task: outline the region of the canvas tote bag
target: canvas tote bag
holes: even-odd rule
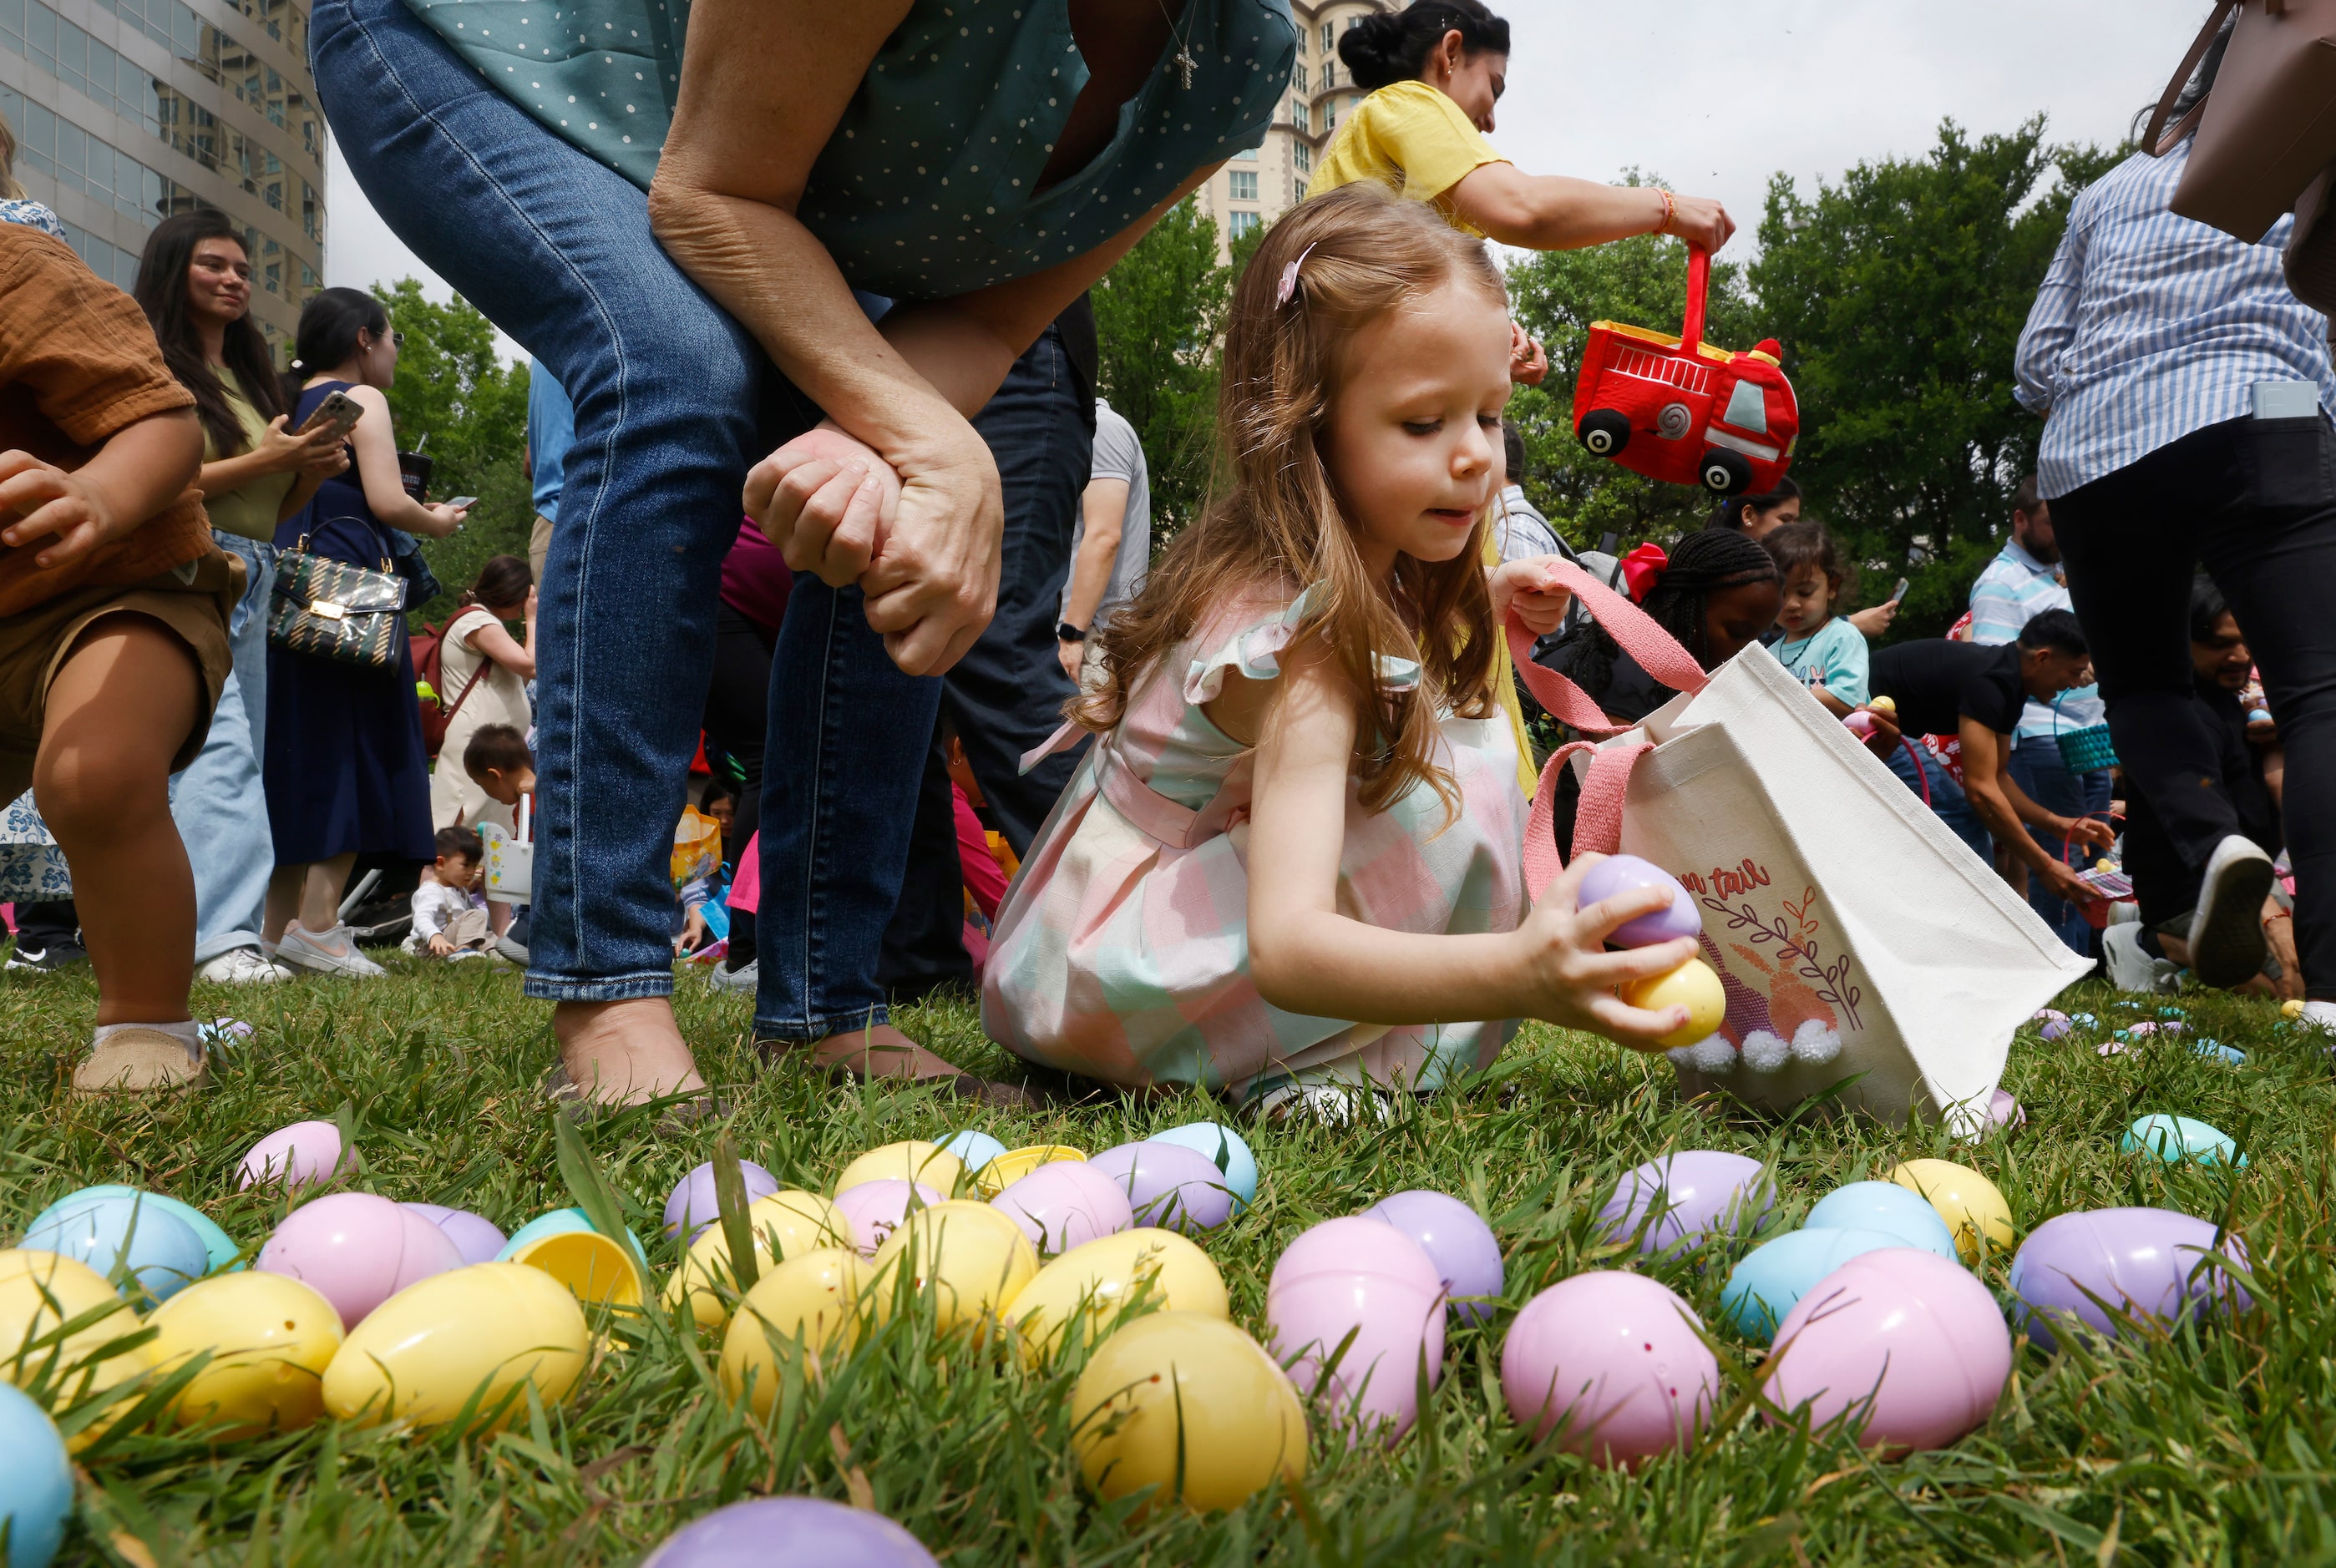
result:
[[[1720,974],[1728,1007],[1719,1033],[1671,1053],[1685,1092],[1718,1089],[1757,1106],[1785,1109],[1853,1079],[1839,1096],[1842,1105],[1896,1123],[1919,1111],[1970,1137],[1981,1129],[2017,1026],[2090,967],[1764,649],[1751,648],[1708,675],[1651,617],[1576,566],[1551,568],[1625,652],[1680,696],[1620,734],[1574,683],[1532,663],[1523,629],[1510,627],[1511,648],[1537,701],[1575,730],[1611,737],[1562,747],[1543,769],[1526,834],[1524,880],[1536,897],[1561,869],[1551,826],[1559,769],[1572,767],[1583,785],[1572,850],[1637,854],[1679,877],[1703,917],[1702,957]]]

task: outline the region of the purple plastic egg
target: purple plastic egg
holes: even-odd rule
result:
[[[2027,1119],[2024,1110],[2013,1096],[1999,1088],[1992,1094],[1985,1119],[1988,1129],[2002,1128],[2016,1131],[2026,1125]]]
[[[495,1261],[508,1240],[501,1229],[475,1213],[419,1202],[401,1204],[401,1207],[427,1218],[453,1241],[464,1265]]]
[[[1704,930],[1700,912],[1686,889],[1675,877],[1650,861],[1631,855],[1612,855],[1591,866],[1580,886],[1578,905],[1585,906],[1648,887],[1667,889],[1672,896],[1669,907],[1628,921],[1607,938],[1611,946],[1633,948],[1698,936]]]
[[[1300,1234],[1277,1261],[1270,1280],[1266,1311],[1270,1349],[1302,1393],[1320,1395],[1336,1417],[1351,1417],[1363,1427],[1382,1426],[1390,1443],[1407,1430],[1417,1415],[1418,1379],[1423,1362],[1430,1388],[1441,1377],[1445,1315],[1443,1281],[1433,1260],[1411,1237],[1381,1219],[1358,1215],[1323,1222]]]
[[[1684,1243],[1698,1244],[1713,1234],[1734,1234],[1746,1213],[1757,1214],[1756,1226],[1764,1225],[1774,1205],[1775,1192],[1757,1160],[1725,1151],[1689,1149],[1644,1163],[1625,1174],[1601,1214],[1608,1241],[1621,1242],[1645,1229],[1639,1244],[1641,1253],[1653,1253]],[[1660,1212],[1660,1217],[1647,1224],[1650,1212]]]
[[[239,1189],[271,1181],[281,1181],[292,1188],[328,1182],[343,1163],[343,1143],[339,1128],[331,1121],[308,1120],[294,1123],[263,1137],[245,1155],[240,1166]]]
[[[641,1568],[938,1568],[937,1561],[907,1529],[881,1515],[822,1499],[784,1495],[739,1501],[708,1514],[667,1538],[644,1563]]]
[[[912,1207],[929,1207],[943,1203],[945,1195],[931,1186],[900,1178],[885,1178],[860,1184],[834,1195],[833,1205],[851,1224],[859,1253],[864,1258],[872,1258],[876,1251],[904,1219]]]
[[[2074,1319],[2107,1336],[2120,1331],[2100,1302],[2106,1302],[2134,1317],[2172,1319],[2195,1308],[2221,1303],[2242,1311],[2251,1304],[2250,1295],[2219,1267],[2199,1265],[2217,1252],[2246,1267],[2244,1244],[2234,1234],[2218,1244],[2213,1222],[2155,1207],[2116,1207],[2060,1215],[2038,1226],[2015,1254],[2008,1280],[2022,1326],[2033,1341],[2049,1350],[2057,1346],[2052,1323]]]
[[[2061,1040],[2071,1032],[2073,1027],[2066,1019],[2052,1019],[2044,1022],[2039,1031],[2040,1037],[2047,1041]]]
[[[1137,1224],[1173,1229],[1190,1234],[1221,1226],[1231,1215],[1233,1197],[1224,1176],[1208,1157],[1183,1145],[1149,1141],[1123,1144],[1096,1154],[1088,1162],[1089,1167],[1111,1178],[1127,1195]]]
[[[1135,1222],[1128,1195],[1115,1180],[1082,1161],[1057,1161],[1040,1166],[1007,1186],[989,1204],[1016,1221],[1042,1255],[1054,1255],[1105,1235],[1133,1228]]]
[[[1467,1203],[1434,1190],[1417,1189],[1394,1194],[1364,1211],[1364,1216],[1383,1220],[1412,1238],[1424,1250],[1438,1271],[1448,1298],[1493,1298],[1489,1300],[1458,1299],[1449,1302],[1453,1314],[1470,1325],[1488,1320],[1504,1288],[1504,1267],[1499,1243],[1488,1224]]]
[[[321,1197],[291,1212],[263,1245],[256,1267],[307,1282],[333,1304],[346,1329],[352,1329],[391,1295],[423,1278],[463,1265],[454,1243],[430,1220],[374,1194],[343,1193]]]
[[[2011,1371],[2011,1337],[1990,1292],[1956,1261],[1913,1248],[1899,1247],[1865,1253],[1848,1261],[1806,1293],[1778,1325],[1767,1388],[1778,1408],[1788,1413],[1806,1406],[1816,1428],[1846,1416],[1862,1446],[1898,1452],[1944,1447],[1981,1425],[1991,1414]]]
[[[1689,1446],[1712,1415],[1721,1385],[1718,1361],[1699,1336],[1700,1321],[1684,1299],[1654,1280],[1622,1271],[1591,1271],[1565,1279],[1532,1298],[1511,1326],[1501,1354],[1503,1396],[1513,1418],[1540,1439],[1561,1428],[1560,1445],[1603,1465],[1632,1467],[1650,1457]]]
[[[666,1203],[663,1215],[665,1234],[669,1236],[686,1235],[684,1243],[694,1242],[702,1232],[719,1219],[714,1166],[709,1161],[693,1169],[674,1187]],[[781,1190],[779,1182],[761,1165],[742,1159],[740,1163],[745,1198],[748,1205]]]

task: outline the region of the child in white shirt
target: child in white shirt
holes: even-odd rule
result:
[[[433,866],[424,871],[411,901],[412,928],[404,944],[404,950],[452,960],[481,956],[491,935],[486,902],[478,888],[484,873],[484,845],[476,829],[458,826],[440,829],[433,839],[437,856]]]

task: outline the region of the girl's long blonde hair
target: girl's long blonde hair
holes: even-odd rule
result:
[[[16,141],[11,126],[4,114],[0,114],[0,199],[21,200],[25,198],[25,192],[14,177],[13,163],[16,149]]]
[[[1359,742],[1355,765],[1362,805],[1376,811],[1424,784],[1457,809],[1457,786],[1436,760],[1439,707],[1475,719],[1494,713],[1501,646],[1493,630],[1482,557],[1490,507],[1453,560],[1432,564],[1402,554],[1385,589],[1367,571],[1319,446],[1332,405],[1349,370],[1346,350],[1367,323],[1451,281],[1483,292],[1489,308],[1506,310],[1505,287],[1481,245],[1449,227],[1424,204],[1397,199],[1373,182],[1358,182],[1296,208],[1271,227],[1235,286],[1223,356],[1216,469],[1204,513],[1175,539],[1135,599],[1100,636],[1104,680],[1073,704],[1071,713],[1090,729],[1109,730],[1124,717],[1131,694],[1219,605],[1241,594],[1290,595],[1312,585],[1323,589],[1298,634],[1323,638],[1357,699]],[[1380,655],[1418,661],[1423,679],[1411,692],[1381,692],[1376,668]],[[1277,299],[1286,268],[1299,266],[1289,301]]]

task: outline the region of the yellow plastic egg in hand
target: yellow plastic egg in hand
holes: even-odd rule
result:
[[[1867,705],[1869,710],[1889,715],[1894,715],[1896,709],[1894,700],[1886,695],[1877,695],[1871,698]]]
[[[1002,1313],[1038,1272],[1037,1255],[1025,1234],[1011,1217],[984,1203],[955,1199],[910,1214],[876,1253],[870,1267],[877,1283],[875,1307],[880,1321],[889,1317],[903,1267],[910,1289],[920,1292],[930,1286],[936,1294],[936,1326],[943,1331],[961,1326],[978,1328],[984,1319]]]
[[[1999,1255],[2010,1253],[2015,1236],[2009,1205],[1999,1188],[1980,1173],[1966,1166],[1941,1159],[1924,1158],[1903,1162],[1889,1173],[1889,1180],[1921,1195],[1942,1215],[1954,1234],[1959,1254],[1967,1265],[1978,1263],[1981,1240],[1984,1236],[1987,1250]]]
[[[779,1262],[817,1250],[853,1244],[852,1226],[830,1200],[807,1191],[787,1190],[766,1195],[749,1205],[745,1216],[752,1235],[757,1279]],[[700,1234],[667,1282],[662,1296],[668,1311],[686,1298],[695,1321],[701,1328],[718,1328],[731,1314],[722,1292],[735,1293],[736,1277],[725,1229],[718,1222]]]
[[[904,1140],[872,1149],[852,1160],[839,1176],[833,1190],[839,1194],[859,1185],[881,1179],[900,1179],[920,1183],[949,1195],[958,1191],[966,1176],[962,1161],[933,1143],[921,1140]]]
[[[1150,1486],[1162,1496],[1174,1495],[1181,1475],[1183,1501],[1196,1510],[1232,1509],[1280,1476],[1293,1482],[1303,1477],[1308,1466],[1308,1430],[1300,1401],[1283,1370],[1250,1336],[1221,1318],[1190,1312],[1163,1312],[1138,1319],[1112,1335],[1092,1355],[1073,1389],[1074,1441],[1087,1483],[1105,1499],[1116,1499]]]
[[[1725,1016],[1726,997],[1718,975],[1701,958],[1692,958],[1667,973],[1627,984],[1619,989],[1621,1001],[1631,1006],[1659,1011],[1675,1005],[1685,1005],[1689,1013],[1687,1023],[1655,1042],[1665,1050],[1694,1045],[1717,1031]]]
[[[321,1389],[326,1410],[336,1418],[376,1424],[398,1418],[423,1428],[452,1423],[477,1394],[476,1412],[504,1426],[527,1415],[525,1393],[504,1399],[528,1381],[546,1407],[563,1400],[580,1379],[587,1366],[589,1334],[583,1309],[569,1288],[542,1269],[510,1261],[477,1264],[431,1276],[392,1296],[348,1334],[326,1370]]]
[[[1012,1148],[992,1157],[974,1176],[975,1184],[985,1198],[995,1198],[1004,1188],[1044,1165],[1068,1161],[1084,1162],[1087,1157],[1084,1151],[1068,1145],[1037,1145]]]
[[[0,1250],[0,1377],[21,1388],[46,1379],[51,1403],[58,1408],[146,1371],[152,1365],[151,1344],[104,1355],[112,1342],[137,1334],[143,1326],[124,1299],[101,1276],[81,1261],[38,1250]],[[96,1311],[104,1314],[59,1342],[34,1345],[66,1322]],[[75,1452],[87,1447],[111,1428],[102,1421],[83,1429],[67,1442]]]
[[[188,1286],[167,1301],[147,1321],[158,1335],[150,1347],[158,1370],[167,1375],[191,1357],[208,1350],[211,1359],[179,1397],[170,1414],[180,1427],[224,1425],[220,1438],[243,1438],[304,1428],[323,1413],[321,1379],[344,1339],[343,1327],[332,1304],[311,1286],[284,1274],[250,1271],[210,1276]]]
[[[781,1357],[848,1352],[857,1339],[868,1276],[866,1266],[852,1248],[835,1247],[807,1252],[776,1264],[744,1296],[725,1334],[718,1371],[725,1392],[734,1399],[745,1395],[758,1416],[766,1416],[776,1401],[782,1383]]]
[[[1082,1338],[1102,1337],[1140,1292],[1162,1310],[1229,1319],[1229,1298],[1221,1273],[1204,1252],[1186,1237],[1164,1229],[1145,1227],[1100,1237],[1071,1249],[1046,1263],[1015,1299],[1006,1315],[1019,1331],[1025,1360],[1036,1365],[1054,1354],[1075,1319],[1080,1322]]]

